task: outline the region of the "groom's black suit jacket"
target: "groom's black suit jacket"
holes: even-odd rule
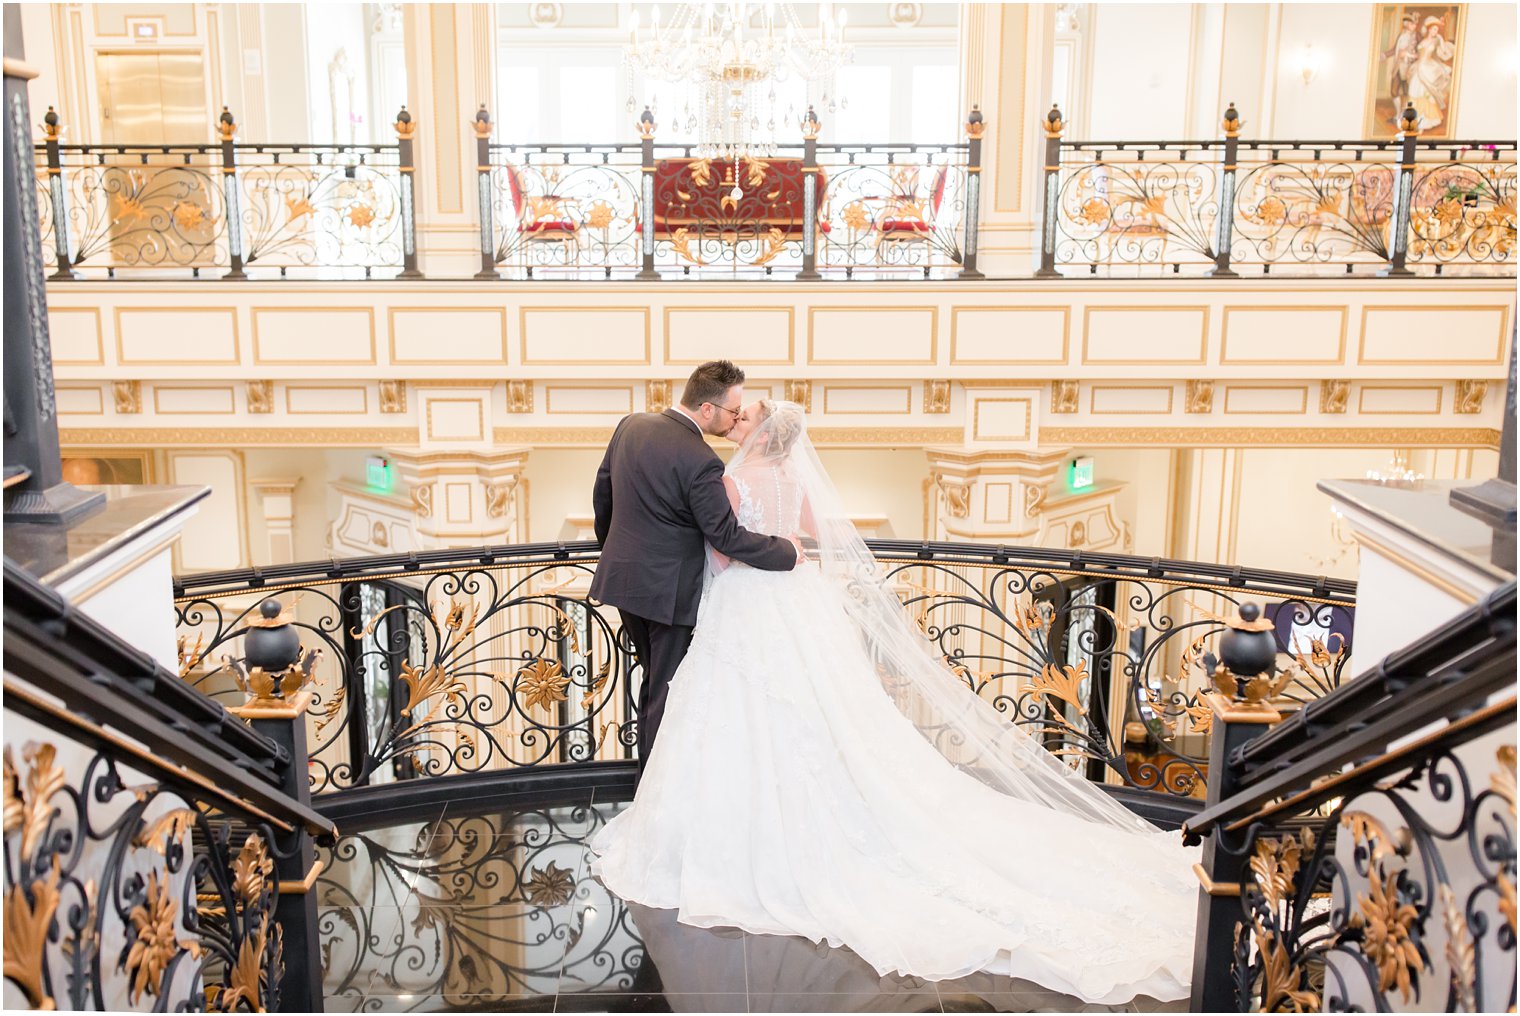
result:
[[[696,424],[671,408],[660,414],[636,414],[626,417],[616,428],[597,474],[593,494],[596,537],[603,551],[589,591],[596,600],[666,625],[694,626],[702,587],[705,542],[729,557],[763,570],[786,571],[796,566],[797,549],[785,538],[758,535],[739,527],[722,481],[723,463],[702,437]]]

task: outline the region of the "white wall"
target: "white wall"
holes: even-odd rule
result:
[[[1191,50],[1193,5],[1179,4],[1090,5],[1086,30],[1093,33],[1092,66],[1084,71],[1091,76],[1089,124],[1094,139],[1176,138],[1185,135],[1188,122],[1189,57]],[[1005,62],[1015,56],[1004,52]]]

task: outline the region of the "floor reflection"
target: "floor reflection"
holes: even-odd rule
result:
[[[626,903],[609,894],[590,874],[586,842],[627,803],[587,798],[555,805],[459,815],[445,807],[436,818],[348,833],[327,854],[318,887],[319,930],[329,1012],[447,1011],[754,1012],[963,1012],[1186,1011],[1185,1003],[1161,1005],[1142,998],[1126,1007],[1084,1006],[1079,1000],[1006,977],[975,975],[947,983],[878,974],[855,954],[798,938],[747,935],[732,929],[696,929],[676,922],[674,913]]]

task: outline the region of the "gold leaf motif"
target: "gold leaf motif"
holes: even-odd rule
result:
[[[133,839],[133,846],[150,849],[162,856],[166,853],[169,843],[179,840],[191,826],[197,813],[191,808],[176,808],[158,818],[151,826],[140,829]]]
[[[170,897],[167,875],[161,883],[158,871],[151,871],[148,876],[145,901],[134,908],[130,915],[133,937],[125,964],[130,980],[129,1001],[134,1003],[143,995],[157,996],[161,987],[160,982],[171,960],[184,948],[177,938],[175,923],[176,905]]]
[[[555,703],[566,701],[569,678],[563,674],[561,666],[558,661],[539,659],[521,669],[517,675],[518,686],[526,708],[538,707],[550,710]]]
[[[1267,198],[1258,204],[1254,214],[1247,216],[1264,225],[1271,226],[1279,225],[1286,221],[1287,215],[1287,206],[1283,200],[1275,196]]]
[[[1514,880],[1501,871],[1496,878],[1496,889],[1498,896],[1498,908],[1507,921],[1512,932],[1517,931],[1517,905],[1516,886]]]
[[[190,230],[202,224],[206,218],[204,209],[200,205],[187,201],[178,201],[172,211],[172,216],[177,226],[183,230]]]
[[[1299,1013],[1316,1012],[1320,1011],[1320,995],[1312,989],[1293,987],[1305,981],[1298,966],[1291,963],[1285,947],[1274,937],[1258,931],[1254,936],[1263,961],[1263,1000],[1261,1012],[1277,1012],[1286,1003],[1290,1012]]]
[[[176,640],[176,647],[178,663],[178,674],[181,679],[187,678],[190,674],[201,661],[204,641],[204,634],[197,632],[194,647],[186,652],[187,638],[183,635],[178,636]]]
[[[316,210],[305,194],[286,194],[285,203],[289,218],[292,223],[301,217],[314,214]]]
[[[1250,862],[1250,868],[1269,905],[1275,909],[1294,892],[1302,855],[1313,850],[1314,834],[1307,829],[1302,832],[1302,840],[1290,835],[1280,840],[1270,839],[1259,840]]]
[[[1079,222],[1086,224],[1096,224],[1107,220],[1110,216],[1110,207],[1107,201],[1100,198],[1094,197],[1084,201],[1075,217]]]
[[[1411,927],[1420,914],[1416,907],[1399,901],[1397,893],[1397,874],[1384,885],[1386,876],[1381,867],[1373,867],[1368,874],[1369,894],[1358,894],[1358,912],[1351,915],[1348,926],[1362,931],[1361,950],[1379,972],[1379,990],[1385,993],[1396,986],[1406,1001],[1413,995],[1413,976],[1425,967],[1425,960],[1410,934]]]
[[[1515,745],[1503,745],[1496,751],[1496,758],[1500,768],[1490,775],[1490,784],[1494,792],[1508,803],[1512,816],[1516,814],[1517,802],[1516,788],[1517,784],[1516,773],[1517,754]]]
[[[438,627],[461,633],[461,637],[468,636],[475,629],[480,610],[480,606],[472,601],[461,602],[451,598],[447,612],[440,615],[438,607],[433,608],[434,620]],[[467,603],[469,607],[469,615],[466,619],[466,607]]]
[[[574,885],[573,873],[560,867],[551,861],[546,868],[534,868],[525,884],[525,888],[529,902],[536,906],[549,907],[562,905],[569,901],[573,893]]]
[[[319,719],[314,728],[314,737],[320,737],[326,727],[330,725],[337,717],[346,698],[347,683],[338,686],[336,690],[322,709]]]
[[[117,222],[124,222],[145,217],[146,211],[140,199],[136,195],[117,194],[118,209],[116,217]]]
[[[245,840],[237,858],[233,862],[234,881],[233,888],[246,909],[256,906],[268,889],[268,881],[273,872],[273,862],[261,837],[257,834],[250,834]]]
[[[1018,630],[1026,635],[1044,630],[1050,626],[1055,611],[1051,604],[1031,601],[1015,608],[1012,618],[1013,623]]]
[[[352,225],[361,228],[369,226],[376,218],[375,210],[369,205],[361,203],[356,203],[349,208],[347,217]]]
[[[588,227],[595,229],[607,229],[614,219],[614,210],[607,202],[598,200],[590,208],[587,213],[586,220]]]
[[[611,660],[605,660],[598,669],[597,675],[580,700],[580,705],[583,710],[589,709],[607,682],[610,674]]]
[[[264,967],[264,960],[270,934],[270,921],[267,916],[261,921],[257,933],[246,934],[239,948],[238,958],[229,974],[227,990],[219,992],[214,1002],[216,1010],[230,1013],[241,1000],[254,1012],[266,1012],[262,1003],[265,993],[262,989],[267,977]],[[273,929],[274,945],[273,958],[277,967],[283,951],[282,927],[275,925]]]
[[[1455,894],[1448,884],[1442,883],[1438,891],[1442,908],[1443,924],[1447,937],[1445,955],[1448,963],[1452,989],[1458,1001],[1460,1011],[1477,1012],[1475,994],[1476,970],[1476,951]]]
[[[420,672],[406,661],[401,664],[401,680],[406,688],[407,696],[402,712],[410,717],[418,705],[436,695],[443,694],[445,702],[457,700],[465,685],[439,666],[434,666]]]
[[[705,188],[711,181],[711,160],[705,159],[699,159],[688,164],[688,170],[695,185],[699,188]]]
[[[864,202],[856,200],[847,204],[843,209],[840,216],[842,222],[851,230],[859,232],[865,230],[869,224],[869,217]]]
[[[746,183],[751,189],[759,187],[766,179],[768,167],[766,163],[760,160],[751,159],[745,161],[746,177]]]
[[[1405,844],[1396,840],[1383,823],[1370,814],[1360,811],[1345,811],[1341,817],[1341,824],[1350,831],[1354,842],[1368,845],[1374,862],[1405,853]]]
[[[1208,734],[1212,728],[1212,710],[1206,705],[1193,704],[1186,707],[1186,713],[1192,732],[1199,734]]]
[[[64,770],[56,764],[56,749],[53,745],[29,743],[23,749],[23,757],[31,766],[26,779],[25,806],[21,852],[23,858],[32,859],[54,815],[50,798],[65,786]]]
[[[704,266],[706,263],[699,254],[691,250],[691,243],[693,238],[688,228],[683,226],[675,230],[671,237],[672,249],[677,256],[700,266]]]
[[[7,890],[4,903],[3,976],[17,985],[33,1008],[51,1010],[56,1007],[43,982],[43,958],[53,918],[60,901],[60,894],[57,887],[60,877],[59,860],[55,855],[51,871],[46,879],[32,882],[30,900],[25,887],[17,883]]]
[[[6,838],[22,827],[25,811],[19,785],[19,778],[14,764],[11,748],[6,746],[3,753],[4,805],[4,819],[3,828]]]
[[[1086,716],[1087,711],[1081,695],[1081,684],[1087,677],[1085,660],[1081,660],[1075,667],[1069,666],[1057,667],[1049,663],[1043,668],[1039,676],[1033,679],[1029,686],[1029,694],[1036,696],[1052,696],[1075,707],[1080,715]]]
[[[1438,203],[1430,212],[1431,218],[1441,226],[1448,227],[1461,223],[1464,214],[1462,202],[1454,198],[1448,198]]]

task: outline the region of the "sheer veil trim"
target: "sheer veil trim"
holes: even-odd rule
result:
[[[928,742],[952,765],[1005,795],[1066,813],[1108,827],[1141,834],[1162,834],[1049,753],[955,675],[913,621],[848,515],[808,436],[805,412],[797,403],[766,400],[767,416],[747,437],[726,471],[743,493],[741,522],[752,530],[780,536],[802,535],[809,546],[809,556],[836,590],[851,624],[875,665],[885,693]],[[719,572],[709,548],[706,588]]]

